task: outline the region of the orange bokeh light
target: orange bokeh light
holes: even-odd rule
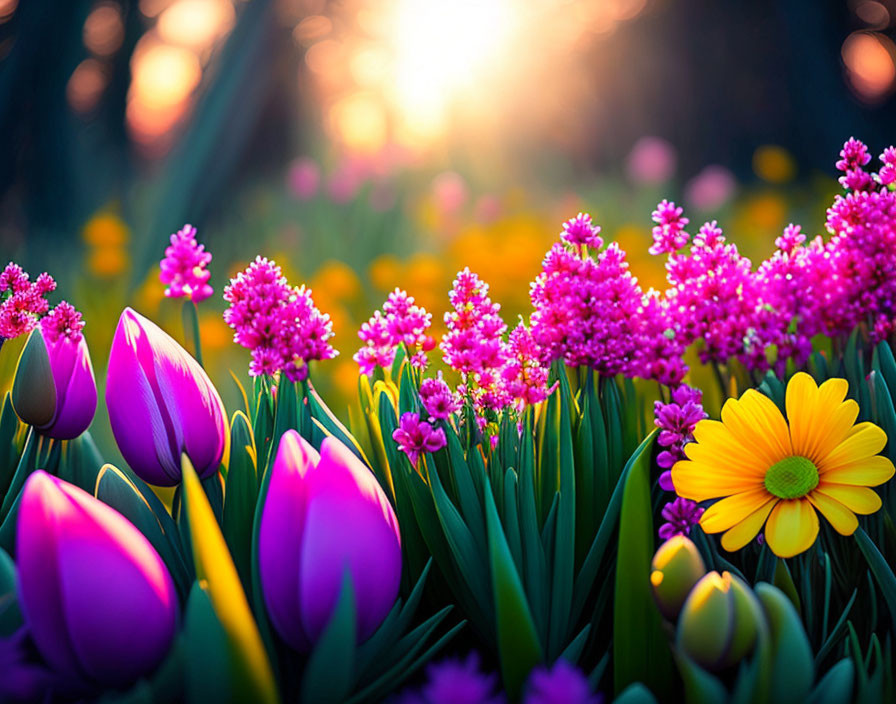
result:
[[[844,42],[841,53],[844,62],[849,83],[858,97],[867,102],[877,102],[891,93],[896,85],[896,65],[893,60],[896,55],[896,47],[890,39],[883,35],[866,32],[853,32]]]
[[[124,36],[124,28],[120,8],[116,3],[102,2],[95,6],[86,19],[83,30],[83,40],[86,47],[97,56],[109,56],[121,47]]]

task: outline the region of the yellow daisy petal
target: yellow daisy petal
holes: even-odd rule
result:
[[[780,411],[770,399],[754,389],[749,389],[737,400],[731,399],[726,402],[721,411],[721,420],[741,442],[745,449],[757,456],[766,466],[770,466],[792,453],[790,438],[788,427]]]
[[[718,498],[744,492],[762,486],[761,479],[746,477],[731,476],[718,472],[712,467],[704,464],[686,460],[676,462],[672,469],[672,480],[678,495],[698,502],[714,498]]]
[[[827,520],[835,530],[842,535],[847,536],[852,535],[858,526],[858,521],[854,513],[837,500],[820,491],[812,491],[808,496],[809,501]]]
[[[780,500],[773,496],[758,509],[722,535],[721,542],[723,548],[730,553],[742,548],[755,538],[772,509]]]
[[[851,511],[858,514],[867,515],[874,513],[882,507],[881,497],[873,490],[864,486],[853,486],[833,484],[825,482],[817,486],[816,492],[821,493],[838,501]]]
[[[786,407],[793,450],[795,454],[809,458],[816,464],[848,437],[859,412],[858,404],[851,400],[843,402],[849,387],[845,379],[830,379],[818,387],[808,374],[801,372],[793,376],[787,387]]]
[[[698,423],[694,431],[694,442],[687,444],[684,449],[686,455],[689,459],[708,462],[710,464],[746,474],[763,475],[767,467],[763,461],[747,450],[735,437],[729,428],[719,421],[709,420],[703,420]]]
[[[764,487],[737,494],[722,499],[711,506],[704,512],[700,520],[700,525],[706,533],[716,533],[728,530],[748,517],[766,503],[771,497]]]
[[[819,529],[819,523],[817,514],[809,502],[802,499],[784,500],[777,503],[769,516],[765,530],[765,536],[768,544],[773,553],[782,558],[792,557],[807,550],[815,542]]]
[[[820,478],[823,483],[831,483],[858,486],[876,486],[882,484],[892,478],[896,472],[893,463],[887,458],[881,455],[871,456],[854,463],[827,470],[820,468]]]
[[[815,424],[815,417],[818,404],[818,388],[813,378],[803,371],[794,375],[787,385],[785,404],[793,451],[797,454],[808,457],[808,449],[812,443],[812,431]]]
[[[882,429],[870,422],[863,422],[854,426],[848,436],[828,454],[817,463],[820,473],[865,459],[879,453],[885,447],[887,439],[886,434]]]

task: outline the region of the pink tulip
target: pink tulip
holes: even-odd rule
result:
[[[296,431],[290,430],[280,439],[261,520],[259,540],[259,568],[265,603],[273,625],[282,638],[295,649],[306,652],[315,643],[330,620],[347,570],[352,584],[357,616],[357,633],[359,641],[365,640],[376,630],[393,605],[398,593],[402,563],[399,528],[393,509],[372,473],[346,446],[331,436],[324,440],[319,454]]]
[[[65,681],[107,687],[124,687],[156,669],[167,653],[177,629],[178,603],[173,583],[161,558],[137,528],[115,510],[76,487],[39,469],[25,482],[18,514],[16,554],[21,607],[30,635],[45,661]]]
[[[228,439],[227,415],[221,399],[205,371],[175,340],[148,319],[128,308],[122,313],[113,341],[108,365],[106,398],[113,434],[123,456],[135,473],[150,484],[170,486],[181,481],[181,454],[186,453],[201,478],[209,478],[218,470]]]

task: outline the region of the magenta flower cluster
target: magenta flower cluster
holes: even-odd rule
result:
[[[254,376],[269,375],[282,371],[292,381],[301,381],[307,378],[309,361],[331,359],[339,353],[328,342],[334,336],[329,315],[321,313],[314,303],[310,288],[289,286],[278,265],[266,258],[259,257],[225,287],[224,298],[230,305],[224,314],[224,320],[234,331],[234,341],[251,351],[250,374]]]
[[[213,289],[208,283],[211,273],[206,269],[213,256],[196,240],[196,228],[186,223],[181,230],[170,236],[170,244],[165,251],[165,256],[160,263],[160,281],[166,285],[165,296],[173,298],[186,298],[197,304],[212,295]]]
[[[439,371],[438,377],[431,377],[422,381],[419,394],[424,409],[432,420],[445,420],[460,409],[460,405]]]
[[[359,365],[361,373],[370,376],[377,366],[386,368],[392,365],[399,345],[404,344],[410,356],[410,364],[423,369],[426,365],[425,353],[434,347],[434,340],[426,333],[431,325],[432,316],[402,289],[396,288],[388,297],[382,311],[376,311],[369,321],[363,324],[357,335],[365,345],[352,357]]]
[[[440,345],[445,363],[461,375],[462,383],[457,393],[470,399],[481,418],[486,411],[498,412],[510,406],[521,410],[525,405],[537,402],[546,398],[548,371],[531,330],[521,323],[510,334],[508,340],[504,340],[507,327],[500,315],[500,305],[490,300],[488,285],[467,268],[457,274],[449,298],[454,310],[445,315],[445,323],[448,330]]]
[[[445,447],[447,442],[445,433],[442,428],[435,428],[428,422],[420,419],[419,414],[408,412],[403,414],[399,422],[399,427],[393,431],[392,438],[397,443],[399,451],[404,452],[415,466],[421,454],[435,452]]]
[[[624,252],[613,242],[594,258],[579,250],[558,242],[546,255],[540,273],[532,284],[530,295],[534,310],[531,316],[531,333],[544,363],[561,358],[570,366],[588,366],[608,376],[632,371],[641,328],[644,297],[637,280],[631,275]]]
[[[47,312],[49,305],[44,296],[56,289],[56,282],[48,273],[41,273],[33,283],[28,274],[17,264],[10,262],[0,274],[0,342],[31,332],[37,325],[41,315]]]
[[[749,370],[783,372],[788,362],[802,367],[812,350],[811,339],[819,334],[842,339],[858,325],[865,325],[873,343],[889,337],[896,327],[896,150],[889,146],[880,156],[881,167],[877,173],[866,170],[871,158],[865,145],[853,138],[845,144],[837,164],[846,193],[837,197],[826,215],[827,240],[820,236],[808,241],[798,225],[790,224],[776,241],[776,252],[756,268],[726,239],[716,221],[703,224],[692,239],[686,229],[689,222],[680,207],[664,200],[654,212],[652,253],[667,255],[667,291],[643,291],[628,270],[624,254],[614,243],[592,256],[580,245],[585,222],[591,227],[591,219],[581,215],[565,225],[561,240],[547,254],[529,295],[534,308],[530,328],[543,361],[562,359],[570,366],[588,366],[607,376],[618,374],[655,380],[674,388],[688,372],[683,355],[694,344],[702,363],[723,365],[735,359]]]
[[[62,301],[41,320],[41,329],[46,342],[52,345],[63,339],[76,343],[83,339],[82,330],[85,324],[81,313],[66,301]]]
[[[693,432],[698,422],[708,417],[702,406],[702,390],[683,384],[672,390],[671,402],[667,403],[656,401],[654,405],[654,424],[659,429],[658,444],[664,448],[657,456],[657,465],[664,470],[659,479],[659,484],[664,491],[674,492],[671,475],[671,469],[674,464],[685,457],[683,447],[693,440]]]
[[[667,540],[676,535],[688,536],[693,526],[697,525],[705,509],[699,506],[693,501],[681,497],[677,497],[662,508],[661,515],[664,521],[658,532],[660,539]]]

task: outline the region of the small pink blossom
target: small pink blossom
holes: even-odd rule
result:
[[[446,446],[446,437],[443,429],[434,427],[425,421],[421,421],[419,415],[415,413],[403,413],[398,428],[394,430],[392,437],[397,444],[399,450],[407,455],[411,463],[415,465],[421,454],[435,452]]]
[[[47,312],[49,305],[44,296],[56,289],[56,283],[50,275],[44,272],[32,283],[29,276],[17,264],[10,262],[0,274],[0,344],[3,340],[12,339],[32,331],[38,323],[40,316]]]
[[[165,296],[172,298],[187,298],[196,304],[212,296],[213,290],[208,283],[210,276],[207,267],[212,258],[211,253],[205,251],[205,247],[197,242],[195,228],[188,224],[176,233],[170,236],[170,244],[165,251],[165,257],[160,263],[160,281],[167,286]]]

